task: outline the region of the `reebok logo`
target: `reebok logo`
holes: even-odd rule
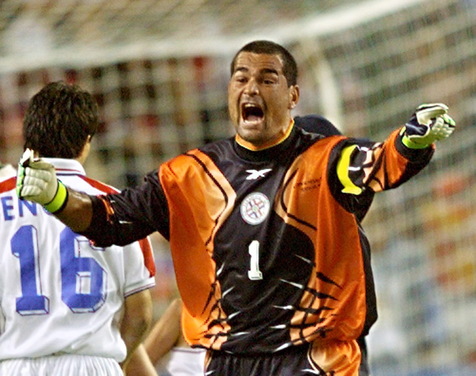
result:
[[[248,176],[247,176],[246,180],[255,180],[259,178],[265,177],[265,173],[266,174],[272,170],[273,169],[268,169],[258,170],[250,169],[245,171],[250,175]]]

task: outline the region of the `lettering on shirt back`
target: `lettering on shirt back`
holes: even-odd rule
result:
[[[5,221],[11,221],[17,218],[21,218],[27,215],[37,216],[38,212],[38,207],[39,205],[33,202],[25,200],[21,200],[16,196],[11,195],[7,196],[0,197],[1,206],[0,207],[2,218]]]

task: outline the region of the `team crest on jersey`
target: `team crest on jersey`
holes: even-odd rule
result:
[[[252,225],[256,225],[262,223],[268,215],[270,210],[270,202],[266,195],[262,193],[258,192],[254,192],[246,196],[241,205],[240,210],[241,215],[244,221]]]

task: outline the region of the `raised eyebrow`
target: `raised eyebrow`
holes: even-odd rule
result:
[[[279,76],[279,72],[275,69],[269,68],[264,68],[259,72],[262,74],[274,74]],[[239,66],[235,68],[234,73],[239,72],[249,72],[249,68]]]
[[[237,67],[236,67],[233,73],[242,72],[248,72],[249,70],[249,69],[245,67],[241,67],[239,66]]]
[[[261,73],[264,74],[274,74],[279,76],[279,72],[277,70],[268,68],[265,68],[261,70]]]

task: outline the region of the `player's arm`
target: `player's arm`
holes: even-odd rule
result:
[[[118,194],[95,196],[85,194],[66,187],[57,177],[53,166],[39,158],[34,158],[32,150],[26,150],[19,164],[17,178],[17,194],[20,198],[36,202],[40,204],[74,231],[84,235],[95,242],[97,246],[124,245],[143,238],[156,230],[160,231],[164,237],[168,238],[168,212],[167,203],[158,179],[157,172],[153,172],[147,175],[143,185],[134,189],[127,189]]]
[[[179,341],[182,334],[181,327],[182,301],[179,298],[172,301],[158,321],[154,325],[144,341],[144,346],[150,359],[154,365],[157,365],[160,359],[172,349]]]
[[[144,341],[144,346],[147,353],[153,364],[156,366],[160,359],[165,355],[179,342],[181,334],[181,319],[182,303],[180,299],[174,299],[158,321],[154,325]]]
[[[434,151],[434,142],[449,137],[455,128],[455,122],[447,114],[447,106],[442,104],[421,105],[402,129],[394,131],[384,143],[363,142],[347,140],[335,151],[339,154],[336,166],[337,177],[343,193],[349,193],[355,195],[359,195],[368,188],[376,192],[397,187],[419,172],[429,163]]]
[[[159,376],[147,353],[143,344],[140,344],[136,349],[132,355],[129,360],[125,371],[125,375],[130,376]]]
[[[70,188],[66,188],[67,192],[67,205],[66,201],[61,210],[52,213],[59,219],[74,231],[77,233],[81,233],[89,227],[91,223],[93,214],[92,196],[73,190]]]
[[[149,288],[141,291],[128,296],[125,300],[123,318],[121,324],[121,335],[127,347],[127,357],[121,365],[123,369],[126,369],[130,358],[145,337],[146,333],[150,326],[152,321],[152,300]]]

